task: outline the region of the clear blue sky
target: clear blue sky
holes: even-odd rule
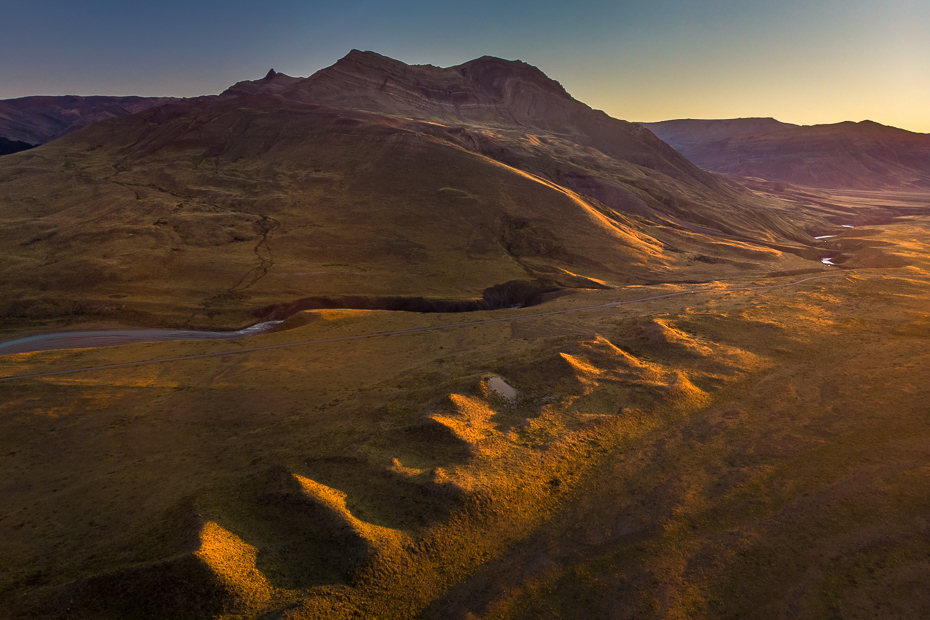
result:
[[[217,93],[238,80],[259,78],[271,67],[290,75],[305,76],[336,61],[352,48],[371,50],[408,62],[449,66],[486,54],[527,61],[561,82],[573,96],[618,118],[645,121],[679,118],[728,118],[744,116],[772,116],[784,121],[806,124],[868,119],[930,134],[930,3],[926,0],[796,0],[622,1],[584,0],[574,3],[478,0],[466,3],[428,2],[424,0],[348,1],[336,3],[291,0],[119,2],[104,0],[0,0],[4,28],[0,37],[0,99],[36,94],[193,95]]]

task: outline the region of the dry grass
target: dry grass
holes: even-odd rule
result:
[[[865,272],[774,291],[678,297],[635,305],[436,331],[70,375],[3,384],[0,458],[3,466],[0,589],[9,618],[31,610],[43,617],[257,617],[278,609],[282,617],[472,618],[569,617],[851,617],[871,615],[925,616],[927,453],[930,437],[926,384],[929,283],[914,269]],[[5,375],[459,322],[465,317],[369,311],[312,311],[304,325],[239,343],[166,343],[3,356]],[[547,310],[659,293],[671,287],[643,287],[636,290],[588,291],[550,301]],[[875,238],[916,248],[920,220],[885,227]],[[488,388],[488,377],[500,377],[521,394],[509,401]],[[525,315],[526,309],[467,316]],[[129,595],[146,603],[132,608]]]

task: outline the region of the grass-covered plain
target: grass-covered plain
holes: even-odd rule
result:
[[[247,618],[890,617],[927,616],[928,506],[930,279],[926,278],[927,220],[911,218],[854,233],[909,266],[854,269],[794,287],[727,293],[724,288],[790,282],[800,276],[753,277],[696,285],[659,285],[573,292],[536,307],[461,315],[335,310],[303,312],[275,332],[240,342],[162,343],[2,356],[0,374],[8,376],[511,316],[514,321],[0,383],[0,466],[5,474],[0,491],[0,594],[7,617],[127,618]],[[645,297],[694,288],[720,291],[536,318],[521,315]],[[521,394],[511,401],[491,387],[499,376]]]

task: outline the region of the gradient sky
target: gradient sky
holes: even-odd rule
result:
[[[261,78],[270,67],[290,75],[307,76],[344,56],[352,48],[375,51],[406,62],[451,66],[485,54],[527,61],[562,83],[573,96],[616,117],[638,122],[678,118],[725,118],[768,115],[789,123],[810,124],[866,119],[930,134],[930,3],[926,0],[721,0],[581,1],[575,2],[485,0],[457,3],[411,0],[321,2],[288,0],[226,0],[135,2],[100,0],[0,0],[4,26],[0,40],[0,99],[38,94],[195,95],[217,93],[238,80]]]

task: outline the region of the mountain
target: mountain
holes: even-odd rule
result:
[[[700,145],[725,139],[738,135],[758,133],[783,129],[798,126],[784,123],[772,118],[739,118],[720,120],[682,119],[648,123],[642,123],[661,139],[689,158],[693,149]]]
[[[443,301],[480,299],[487,289],[519,280],[525,290],[706,279],[713,273],[778,270],[799,260],[791,253],[817,260],[809,231],[830,228],[823,216],[748,191],[700,169],[641,126],[614,119],[571,98],[560,85],[526,63],[485,57],[455,67],[409,66],[373,53],[356,51],[305,80],[270,72],[260,81],[239,83],[219,96],[172,102],[101,122],[0,162],[0,220],[6,232],[1,242],[6,259],[0,273],[11,291],[0,311],[8,317],[109,316],[136,323],[239,326],[266,308],[297,303],[305,298],[352,299],[420,298]]]
[[[227,89],[223,94],[224,97],[244,95],[261,94],[276,94],[286,90],[300,80],[275,71],[274,69],[270,69],[266,76],[260,80],[248,81],[241,81]]]
[[[33,96],[14,99],[0,100],[0,138],[32,144],[41,144],[62,136],[101,120],[130,114],[174,100],[173,98],[156,97],[66,96]]]
[[[668,140],[692,161],[707,170],[819,188],[874,189],[883,188],[924,189],[930,186],[930,135],[912,132],[867,121],[808,126],[791,126],[767,119],[737,119],[729,121],[674,121],[649,125],[657,134]],[[758,125],[754,121],[767,121]]]
[[[305,79],[297,80],[273,72],[258,82],[242,82],[225,91],[224,95],[251,93],[279,93],[287,99],[345,109],[360,110],[445,124],[479,124],[484,126],[506,128],[522,127],[571,136],[575,144],[592,147],[610,156],[657,169],[675,178],[695,178],[706,184],[715,184],[714,180],[700,171],[651,134],[630,123],[614,119],[572,98],[559,83],[549,78],[537,68],[519,61],[510,61],[486,56],[457,66],[442,68],[426,65],[411,66],[375,53],[354,50],[336,64]]]

